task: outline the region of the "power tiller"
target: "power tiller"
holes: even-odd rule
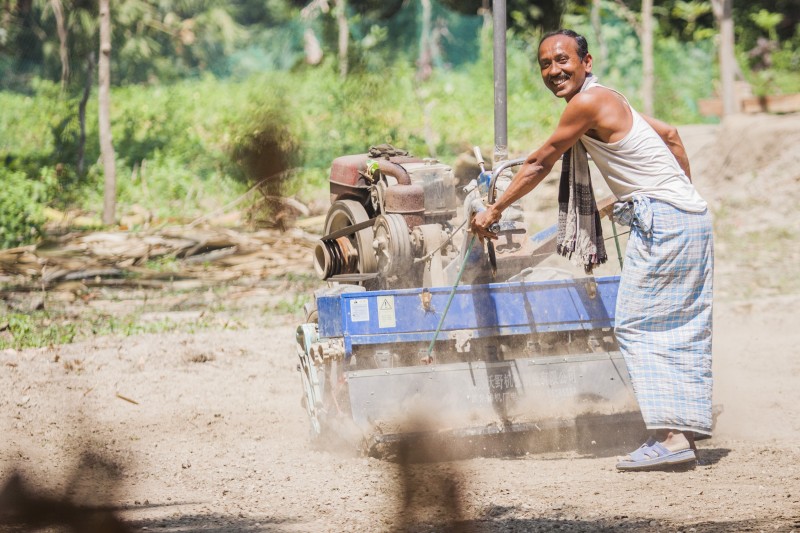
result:
[[[483,442],[486,437],[525,436],[525,446],[541,449],[611,445],[639,438],[643,426],[625,365],[613,335],[614,315],[620,276],[593,277],[541,264],[555,253],[555,226],[530,237],[519,208],[509,208],[495,229],[498,238],[489,249],[466,232],[466,220],[509,183],[505,170],[522,161],[509,160],[467,184],[460,200],[451,167],[430,159],[417,159],[386,145],[365,154],[341,157],[333,161],[330,184],[332,204],[314,254],[315,270],[328,286],[317,291],[307,310],[307,321],[296,329],[299,365],[312,439],[319,441],[344,438],[374,454],[407,437],[461,438],[465,442]],[[601,202],[601,212],[606,213],[611,202]]]
[[[525,449],[586,448],[641,442],[644,426],[613,331],[619,276],[591,277],[546,265],[546,259],[555,254],[555,226],[529,236],[520,206],[508,208],[494,230],[499,239],[485,246],[466,231],[470,217],[501,194],[509,182],[508,171],[522,160],[508,160],[505,56],[506,0],[492,2],[494,25],[494,167],[463,186],[457,182],[451,167],[429,158],[416,158],[389,145],[375,146],[367,153],[335,158],[329,176],[331,204],[313,259],[317,274],[328,285],[315,293],[304,322],[296,332],[304,405],[309,417],[312,439],[323,442],[342,437],[374,453],[412,437],[438,437],[450,442],[521,441],[504,437],[520,436]],[[612,201],[599,202],[601,214],[609,213]]]

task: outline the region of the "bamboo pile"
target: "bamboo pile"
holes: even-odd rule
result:
[[[266,278],[279,277],[288,273],[313,273],[312,256],[316,236],[297,228],[288,231],[264,230],[249,233],[225,228],[202,228],[183,226],[143,232],[111,231],[88,233],[70,233],[39,244],[0,251],[0,282],[35,283],[40,287],[49,288],[65,283],[79,281],[87,285],[153,285],[178,280],[198,280],[209,283],[234,281],[243,278]]]

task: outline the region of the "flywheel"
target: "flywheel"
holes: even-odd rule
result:
[[[328,240],[324,240],[319,243],[315,252],[315,264],[318,273],[323,280],[335,275],[362,274],[374,274],[377,270],[377,262],[373,245],[373,231],[371,227],[366,227],[357,231]],[[324,234],[328,235],[346,228],[369,221],[369,217],[365,209],[359,202],[352,200],[339,200],[334,202],[328,212],[324,227]]]
[[[395,277],[408,277],[413,263],[413,255],[409,229],[403,216],[398,214],[389,214],[378,216],[374,226],[374,242],[377,258],[377,269],[381,278],[388,281]]]

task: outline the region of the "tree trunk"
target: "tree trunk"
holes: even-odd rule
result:
[[[598,57],[599,69],[597,66],[593,66],[593,70],[598,76],[602,76],[605,72],[606,67],[608,63],[608,50],[601,31],[602,27],[601,16],[600,14],[601,10],[600,0],[592,0],[592,3],[590,16],[595,38],[598,48]]]
[[[305,60],[307,64],[315,66],[321,62],[323,58],[323,50],[312,28],[308,26],[304,31],[304,48]]]
[[[115,223],[116,191],[115,158],[112,140],[110,118],[110,66],[111,44],[111,30],[109,0],[99,0],[100,49],[98,66],[99,84],[98,96],[99,108],[99,135],[101,155],[104,171],[104,196],[103,223],[108,225]]]
[[[347,75],[348,71],[348,55],[349,33],[349,25],[346,12],[346,0],[336,0],[336,16],[338,28],[338,47],[339,59],[340,77],[344,79]]]
[[[737,66],[734,54],[735,37],[734,32],[734,25],[732,15],[732,0],[712,0],[712,6],[720,27],[719,57],[720,67],[721,89],[723,105],[723,116],[734,114],[738,111],[738,104],[736,100],[734,83]]]
[[[68,35],[64,19],[63,6],[60,0],[51,0],[50,4],[56,20],[57,31],[60,46],[59,51],[62,68],[61,81],[62,89],[66,88],[70,73],[68,49]]]
[[[641,33],[642,55],[643,72],[642,87],[642,94],[643,110],[646,115],[654,116],[654,69],[653,46],[653,0],[642,0],[642,7]]]
[[[491,0],[482,0],[482,6],[479,11],[479,13],[483,18],[483,30],[487,31],[492,28],[493,24],[491,2]]]
[[[94,73],[95,59],[94,52],[90,52],[87,62],[87,67],[86,82],[81,100],[79,104],[79,117],[80,133],[78,149],[77,171],[79,176],[84,177],[84,163],[86,134],[86,108],[90,95],[92,86],[94,82]]]
[[[5,0],[2,5],[2,14],[0,17],[0,27],[6,35],[11,25],[12,12],[15,8],[13,5],[12,0]]]
[[[420,0],[422,11],[418,64],[417,77],[421,80],[427,80],[432,73],[431,37],[432,9],[431,0]]]

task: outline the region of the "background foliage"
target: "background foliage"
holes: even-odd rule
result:
[[[421,156],[434,156],[448,162],[473,144],[492,146],[492,98],[491,21],[482,1],[432,0],[433,54],[431,75],[420,76],[420,49],[423,9],[420,1],[348,0],[349,48],[347,78],[340,77],[337,54],[338,28],[332,0],[309,16],[306,0],[122,0],[113,3],[112,128],[118,168],[118,194],[121,211],[139,205],[161,220],[191,218],[218,208],[279,169],[289,166],[291,179],[276,181],[269,194],[296,194],[304,198],[324,194],[330,161],[339,155],[364,152],[371,144],[389,142]],[[42,206],[99,211],[102,201],[102,167],[99,163],[96,90],[91,91],[86,113],[85,171],[79,171],[77,163],[82,131],[77,109],[87,87],[94,85],[97,41],[97,2],[93,0],[0,0],[0,246],[13,246],[39,239],[44,221]],[[550,133],[564,105],[543,88],[534,59],[541,32],[563,24],[587,35],[601,80],[625,93],[637,106],[642,72],[639,39],[631,23],[641,7],[639,0],[600,1],[601,32],[597,36],[590,22],[591,1],[550,0],[535,2],[509,0],[509,135],[511,152],[522,154]],[[700,122],[696,101],[713,95],[717,76],[714,20],[709,1],[667,0],[656,5],[656,115],[670,122]],[[759,92],[800,92],[798,0],[762,0],[735,6],[738,58],[744,74]],[[314,33],[324,56],[317,66],[305,63],[304,35]],[[57,4],[69,39],[62,43],[58,37]],[[607,57],[600,57],[599,39],[606,45]],[[766,45],[767,55],[752,52]]]

